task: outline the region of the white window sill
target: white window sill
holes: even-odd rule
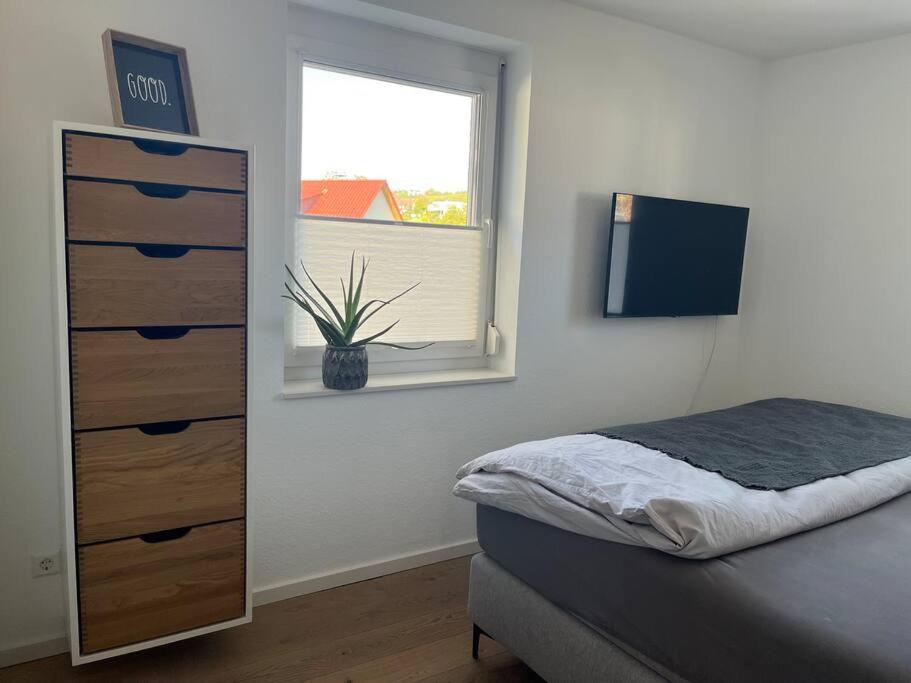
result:
[[[323,386],[321,379],[295,380],[286,380],[283,387],[282,397],[286,399],[306,398],[326,396],[353,395],[365,393],[446,386],[513,381],[516,375],[483,368],[390,374],[384,375],[371,375],[365,387],[359,390],[345,391],[329,389]]]

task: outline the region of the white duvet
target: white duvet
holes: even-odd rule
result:
[[[750,490],[730,480],[642,446],[597,435],[574,435],[520,444],[476,458],[459,469],[454,495],[479,503],[513,512],[572,532],[616,542],[649,547],[683,557],[698,559],[714,557],[841,520],[911,491],[911,457],[781,491]]]

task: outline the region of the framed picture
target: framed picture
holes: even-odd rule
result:
[[[199,135],[185,49],[146,38],[108,29],[102,37],[110,97],[115,125],[127,127],[194,135]]]

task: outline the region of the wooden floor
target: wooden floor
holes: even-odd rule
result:
[[[113,681],[352,681],[453,681],[518,682],[542,680],[495,642],[482,637],[480,663],[471,659],[471,622],[466,613],[469,557],[454,560],[255,608],[252,624],[134,654],[72,668],[68,653],[0,670],[0,682]]]

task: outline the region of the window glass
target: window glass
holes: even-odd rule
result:
[[[323,68],[304,66],[302,78],[300,214],[307,216],[411,222],[468,226],[470,213],[471,149],[474,95],[450,92]]]

